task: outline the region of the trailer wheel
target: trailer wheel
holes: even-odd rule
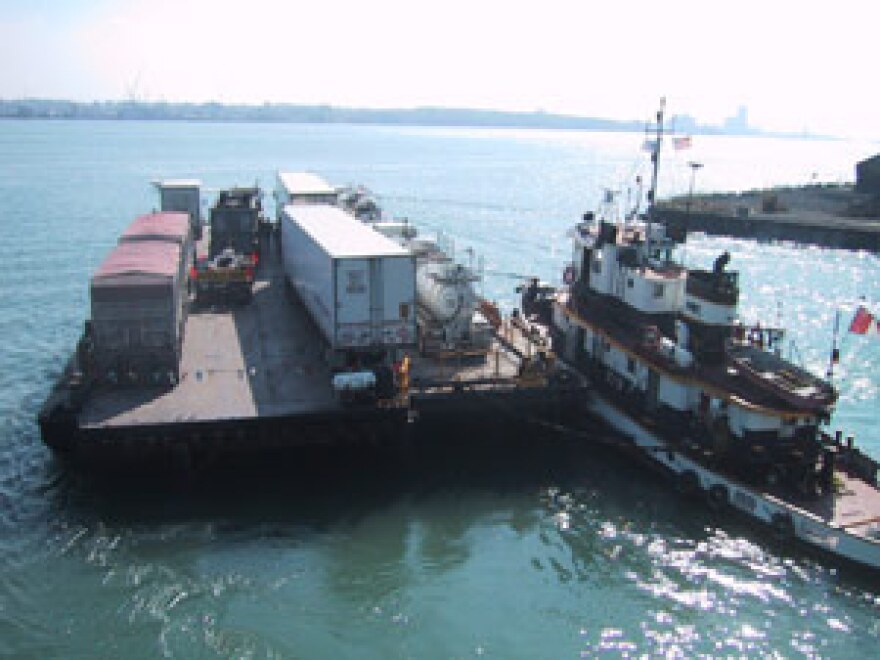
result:
[[[729,504],[729,493],[727,487],[721,484],[715,484],[708,490],[707,497],[707,501],[710,508],[716,511],[720,511],[726,508]]]

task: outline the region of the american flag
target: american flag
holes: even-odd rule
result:
[[[687,149],[692,146],[692,140],[691,136],[681,136],[673,138],[673,145],[674,149],[678,150]]]

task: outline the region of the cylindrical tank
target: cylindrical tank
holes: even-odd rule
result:
[[[680,368],[690,368],[694,363],[693,355],[687,350],[678,346],[675,342],[663,336],[660,341],[660,350],[676,363]]]
[[[477,306],[477,300],[473,286],[474,277],[472,272],[464,266],[447,260],[432,260],[417,261],[416,293],[418,302],[437,323],[448,324],[454,322],[464,322],[469,323]]]

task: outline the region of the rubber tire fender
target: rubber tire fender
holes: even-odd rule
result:
[[[707,490],[707,501],[710,508],[715,511],[720,511],[726,508],[729,504],[730,500],[728,488],[724,485],[719,483],[716,483]]]
[[[688,497],[695,495],[700,489],[700,481],[698,475],[692,470],[685,470],[677,474],[675,482],[676,491],[683,496]]]
[[[794,536],[795,531],[794,526],[794,522],[790,514],[777,512],[771,517],[771,525],[774,538],[778,541],[783,542],[791,540]]]

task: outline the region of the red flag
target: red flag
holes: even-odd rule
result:
[[[875,320],[872,314],[861,304],[858,308],[849,328],[849,333],[862,334],[866,334]]]

